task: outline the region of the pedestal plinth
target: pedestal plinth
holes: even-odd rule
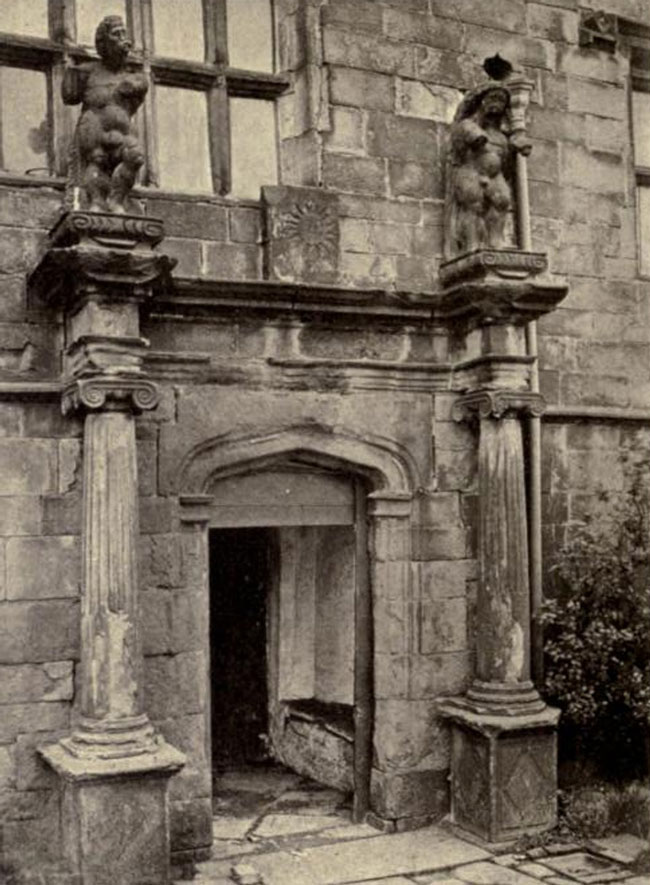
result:
[[[80,697],[75,701],[78,717],[71,734],[53,745],[40,748],[40,753],[61,778],[63,853],[71,871],[86,885],[164,885],[170,881],[167,789],[169,778],[183,766],[186,758],[157,735],[145,709],[137,560],[139,541],[135,415],[158,404],[158,388],[142,373],[142,357],[148,343],[140,336],[139,305],[153,294],[153,288],[174,264],[154,249],[163,236],[162,223],[154,219],[87,212],[65,214],[50,235],[50,247],[31,277],[32,292],[64,313],[68,346],[64,355],[63,413],[84,412]]]
[[[451,785],[452,819],[455,824],[489,843],[509,842],[522,835],[545,831],[553,826],[556,820],[557,800],[556,728],[560,712],[541,704],[542,710],[536,713],[516,712],[511,707],[511,715],[494,713],[486,707],[474,707],[460,698],[439,705],[440,712],[450,721],[452,738],[451,753]]]

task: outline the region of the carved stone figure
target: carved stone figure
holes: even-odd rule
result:
[[[532,146],[522,133],[509,134],[507,128],[510,99],[508,91],[502,86],[490,85],[466,95],[457,110],[451,130],[451,141],[447,167],[446,226],[446,257],[451,258],[457,255],[483,248],[502,248],[505,244],[505,225],[512,202],[510,179],[513,153],[518,151],[527,156]]]
[[[144,160],[144,156],[132,129],[131,119],[144,100],[148,85],[143,75],[126,71],[126,59],[131,45],[122,18],[112,15],[104,18],[96,29],[95,44],[101,60],[67,67],[65,71],[62,86],[63,102],[69,105],[83,104],[75,135],[71,160],[70,183],[79,187],[90,211],[108,211],[124,213],[126,200]]]

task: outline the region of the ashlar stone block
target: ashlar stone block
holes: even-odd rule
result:
[[[21,600],[77,597],[79,593],[79,584],[81,575],[79,538],[72,536],[53,536],[49,537],[10,538],[7,543],[7,597],[11,600]]]

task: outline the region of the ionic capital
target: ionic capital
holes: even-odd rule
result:
[[[452,408],[452,416],[455,421],[471,420],[477,417],[482,419],[493,418],[498,420],[508,415],[529,415],[540,417],[545,409],[545,400],[541,394],[529,391],[522,391],[502,389],[498,390],[479,390],[468,393],[455,402]]]
[[[159,403],[159,389],[154,383],[146,379],[104,376],[80,379],[73,381],[65,387],[62,400],[62,409],[64,414],[79,410],[97,411],[102,410],[115,410],[139,412],[154,409]]]

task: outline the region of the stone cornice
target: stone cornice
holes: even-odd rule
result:
[[[525,414],[539,417],[544,413],[545,401],[541,394],[523,390],[516,390],[499,389],[495,390],[479,390],[468,393],[455,402],[452,408],[452,417],[457,421],[470,420],[476,417],[484,419],[491,418],[500,419],[509,414]]]
[[[67,384],[63,390],[62,407],[64,415],[81,409],[90,411],[107,410],[121,410],[137,412],[154,409],[159,402],[159,389],[153,382],[143,378],[134,378],[115,376],[98,376],[74,380]]]

